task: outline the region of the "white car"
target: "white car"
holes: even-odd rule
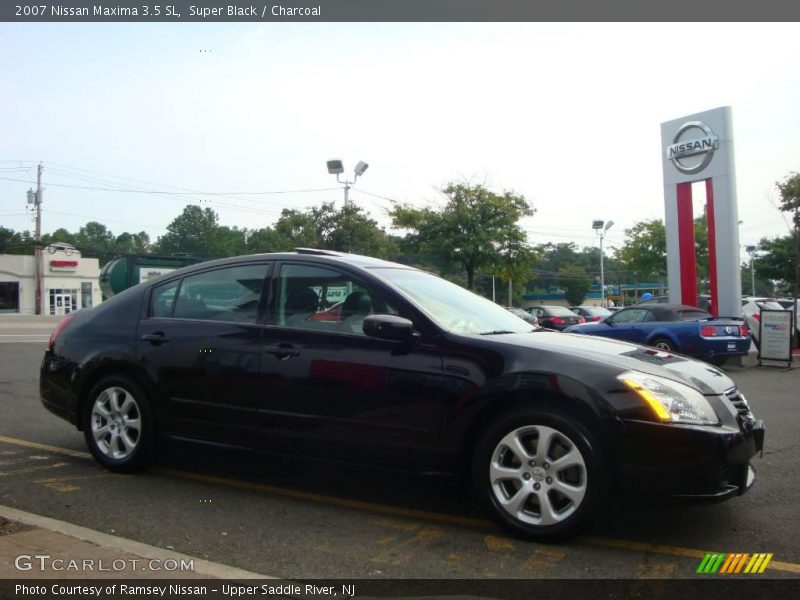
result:
[[[796,334],[800,340],[800,299],[786,298],[780,298],[776,301],[786,310],[792,310],[794,313]]]
[[[744,319],[747,326],[756,345],[759,346],[759,338],[761,310],[784,310],[783,306],[777,302],[775,298],[763,297],[742,297],[742,310]]]

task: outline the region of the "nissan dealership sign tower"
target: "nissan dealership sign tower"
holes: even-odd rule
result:
[[[741,287],[739,258],[738,215],[736,196],[731,107],[722,107],[667,122],[661,125],[667,245],[667,265],[670,302],[697,305],[697,277],[692,192],[692,182],[705,182],[708,229],[709,276],[713,314],[735,318],[741,315]]]

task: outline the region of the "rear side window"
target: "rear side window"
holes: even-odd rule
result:
[[[206,272],[184,278],[175,302],[173,318],[208,320],[241,323],[256,323],[263,284],[268,271],[269,264],[253,265],[229,267]]]

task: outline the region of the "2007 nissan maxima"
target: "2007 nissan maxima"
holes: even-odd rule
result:
[[[138,285],[93,308],[68,315],[53,334],[41,366],[40,389],[45,407],[82,429],[93,456],[108,469],[131,472],[153,463],[164,441],[175,440],[370,463],[469,476],[479,498],[502,525],[536,540],[556,539],[575,533],[612,493],[643,488],[664,496],[717,502],[743,493],[755,481],[750,459],[763,448],[764,424],[755,420],[743,395],[723,372],[707,364],[652,348],[537,329],[495,304],[429,273],[374,258],[301,248],[295,253],[252,255],[197,264]]]

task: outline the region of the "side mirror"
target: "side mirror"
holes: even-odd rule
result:
[[[379,314],[367,316],[364,320],[363,325],[363,332],[368,336],[391,341],[402,342],[407,342],[412,340],[418,335],[414,331],[413,323],[408,319],[394,315]]]

